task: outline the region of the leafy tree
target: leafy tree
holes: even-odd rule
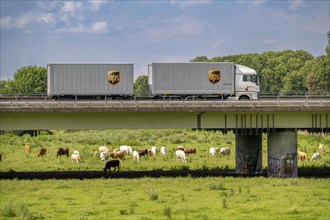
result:
[[[140,76],[139,76],[136,80],[134,84],[134,94],[138,96],[147,96],[149,93],[148,76],[144,75]]]
[[[26,66],[28,67],[23,67],[17,70],[14,75],[14,79],[5,84],[5,87],[1,89],[2,94],[3,93],[45,93],[47,90],[47,69],[43,67],[31,66]]]
[[[0,80],[0,91],[5,88],[5,87],[8,82],[9,81],[4,80]]]
[[[208,58],[205,56],[198,56],[193,59],[189,61],[191,62],[208,62]]]

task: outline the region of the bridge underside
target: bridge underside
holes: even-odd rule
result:
[[[231,130],[239,134],[256,134],[264,132],[271,133],[278,129],[303,129],[312,132],[321,132],[330,133],[330,113],[324,112],[228,112],[22,112],[8,113],[0,113],[0,130],[43,130],[52,129],[75,130],[102,129],[160,129],[177,128],[221,130],[225,132]]]

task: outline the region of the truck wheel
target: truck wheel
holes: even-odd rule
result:
[[[249,97],[244,95],[245,96],[240,96],[238,100],[250,100],[250,98]]]

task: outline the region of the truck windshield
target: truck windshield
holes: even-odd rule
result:
[[[257,75],[253,74],[249,74],[251,75],[243,75],[243,81],[250,82],[252,82],[258,84],[258,80]]]

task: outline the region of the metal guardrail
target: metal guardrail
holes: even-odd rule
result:
[[[104,107],[108,108],[125,107],[130,108],[167,107],[251,107],[266,107],[289,106],[310,106],[328,106],[330,112],[330,98],[314,99],[309,98],[291,99],[276,99],[254,100],[244,100],[240,101],[232,100],[215,100],[211,101],[189,100],[176,101],[164,100],[136,100],[138,99],[130,100],[66,100],[56,101],[45,97],[44,99],[30,99],[26,100],[14,99],[0,100],[0,107],[3,108],[104,108]]]

